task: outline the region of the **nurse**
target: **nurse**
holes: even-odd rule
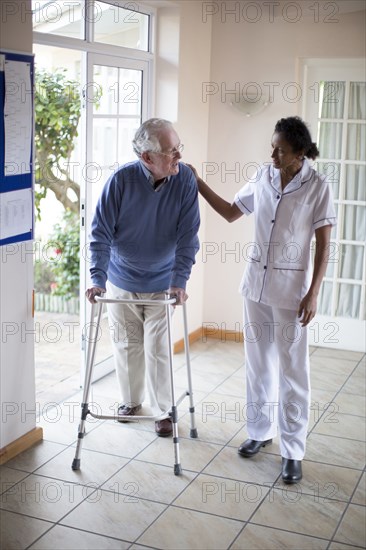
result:
[[[307,327],[316,314],[318,294],[328,261],[331,229],[337,221],[330,187],[325,177],[316,172],[310,165],[308,159],[315,159],[319,154],[316,144],[312,142],[308,128],[299,117],[288,117],[277,121],[272,138],[272,163],[261,167],[252,179],[236,194],[231,204],[216,194],[199,176],[193,167],[200,193],[214,209],[230,223],[239,219],[243,214],[255,216],[255,239],[247,258],[248,265],[239,288],[244,298],[245,346],[247,387],[248,439],[237,449],[241,456],[248,458],[257,454],[261,448],[271,444],[279,432],[283,482],[290,484],[296,483],[302,479],[302,462],[305,452],[310,403],[310,383]],[[310,247],[314,232],[316,244],[313,268],[310,255]]]

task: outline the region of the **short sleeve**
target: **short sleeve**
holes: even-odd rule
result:
[[[321,227],[328,225],[336,225],[337,221],[333,198],[333,194],[329,183],[326,179],[322,180],[320,179],[318,184],[319,186],[319,191],[316,202],[314,210],[313,221],[313,229],[315,230]]]
[[[237,192],[234,198],[234,202],[239,209],[243,214],[250,215],[254,210],[254,200],[255,184],[256,178],[254,177]]]

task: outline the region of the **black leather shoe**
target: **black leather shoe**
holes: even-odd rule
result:
[[[259,452],[261,448],[272,443],[272,439],[264,441],[258,441],[250,439],[248,439],[239,447],[238,452],[241,456],[247,457],[251,457],[255,455]]]
[[[300,460],[296,460],[292,459],[282,458],[282,478],[285,484],[294,484],[298,482],[302,479],[302,465]]]
[[[121,405],[118,409],[117,415],[118,417],[118,422],[128,422],[128,417],[136,415],[141,409],[143,405],[139,404],[141,405],[134,406],[132,407],[128,405]]]

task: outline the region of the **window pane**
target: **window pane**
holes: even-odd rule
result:
[[[142,85],[142,71],[125,69],[121,68],[119,71],[118,94],[118,111],[120,115],[132,115],[140,117],[141,113]]]
[[[316,170],[321,174],[325,175],[332,188],[334,199],[337,200],[339,199],[339,192],[340,170],[340,164],[335,162],[316,162]]]
[[[71,0],[59,0],[51,2],[48,0],[32,0],[32,9],[33,31],[80,39],[84,39],[84,1]]]
[[[344,107],[345,89],[345,82],[331,81],[326,82],[322,83],[321,93],[321,118],[343,118]]]
[[[348,124],[347,151],[347,160],[357,160],[366,161],[366,124]]]
[[[349,114],[348,118],[353,119],[366,119],[366,82],[351,82],[350,85],[349,110]]]
[[[361,285],[340,284],[339,287],[338,306],[337,304],[336,316],[343,317],[354,318],[358,318],[360,309],[361,289]]]
[[[342,244],[341,247],[341,256],[340,277],[343,279],[362,280],[363,262],[364,252],[364,248],[365,247],[361,246]]]
[[[93,125],[93,162],[97,164],[100,168],[109,168],[112,170],[118,166],[114,163],[118,163],[117,154],[117,120],[109,118],[95,118]]]
[[[341,159],[342,134],[342,130],[343,124],[341,123],[320,122],[319,135],[319,144],[320,156],[325,159]]]
[[[125,9],[115,5],[99,2],[95,2],[94,13],[94,40],[103,43],[148,51],[149,23],[149,16],[147,15]]]
[[[345,197],[346,200],[366,201],[366,165],[347,165],[346,170]]]
[[[325,315],[331,315],[332,293],[332,284],[333,283],[324,281],[322,284],[319,297],[319,313]]]
[[[117,114],[118,110],[118,68],[106,66],[94,65],[93,80],[93,92],[99,96],[99,101],[94,102],[94,114],[101,115],[110,114],[108,115]],[[88,96],[92,95],[88,91]]]
[[[129,162],[133,159],[137,158],[133,150],[132,145],[132,141],[137,130],[141,122],[141,118],[120,118],[118,122],[118,163],[123,164]]]

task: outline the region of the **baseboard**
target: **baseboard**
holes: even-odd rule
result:
[[[28,449],[43,439],[43,430],[41,427],[37,427],[32,430],[28,432],[14,441],[4,447],[0,451],[0,466],[16,456],[20,453]]]
[[[201,339],[204,342],[210,339],[218,339],[223,342],[228,341],[234,341],[239,343],[244,341],[243,334],[242,332],[230,331],[231,330],[218,329],[214,331],[210,328],[203,326],[197,329],[189,334],[189,343],[191,344]],[[174,344],[173,349],[174,353],[179,353],[184,351],[184,339],[181,339]]]
[[[201,339],[203,330],[201,326],[199,328],[190,333],[189,334],[189,344],[191,344]],[[174,353],[179,353],[183,351],[184,351],[184,339],[182,339],[174,343],[173,350]]]

